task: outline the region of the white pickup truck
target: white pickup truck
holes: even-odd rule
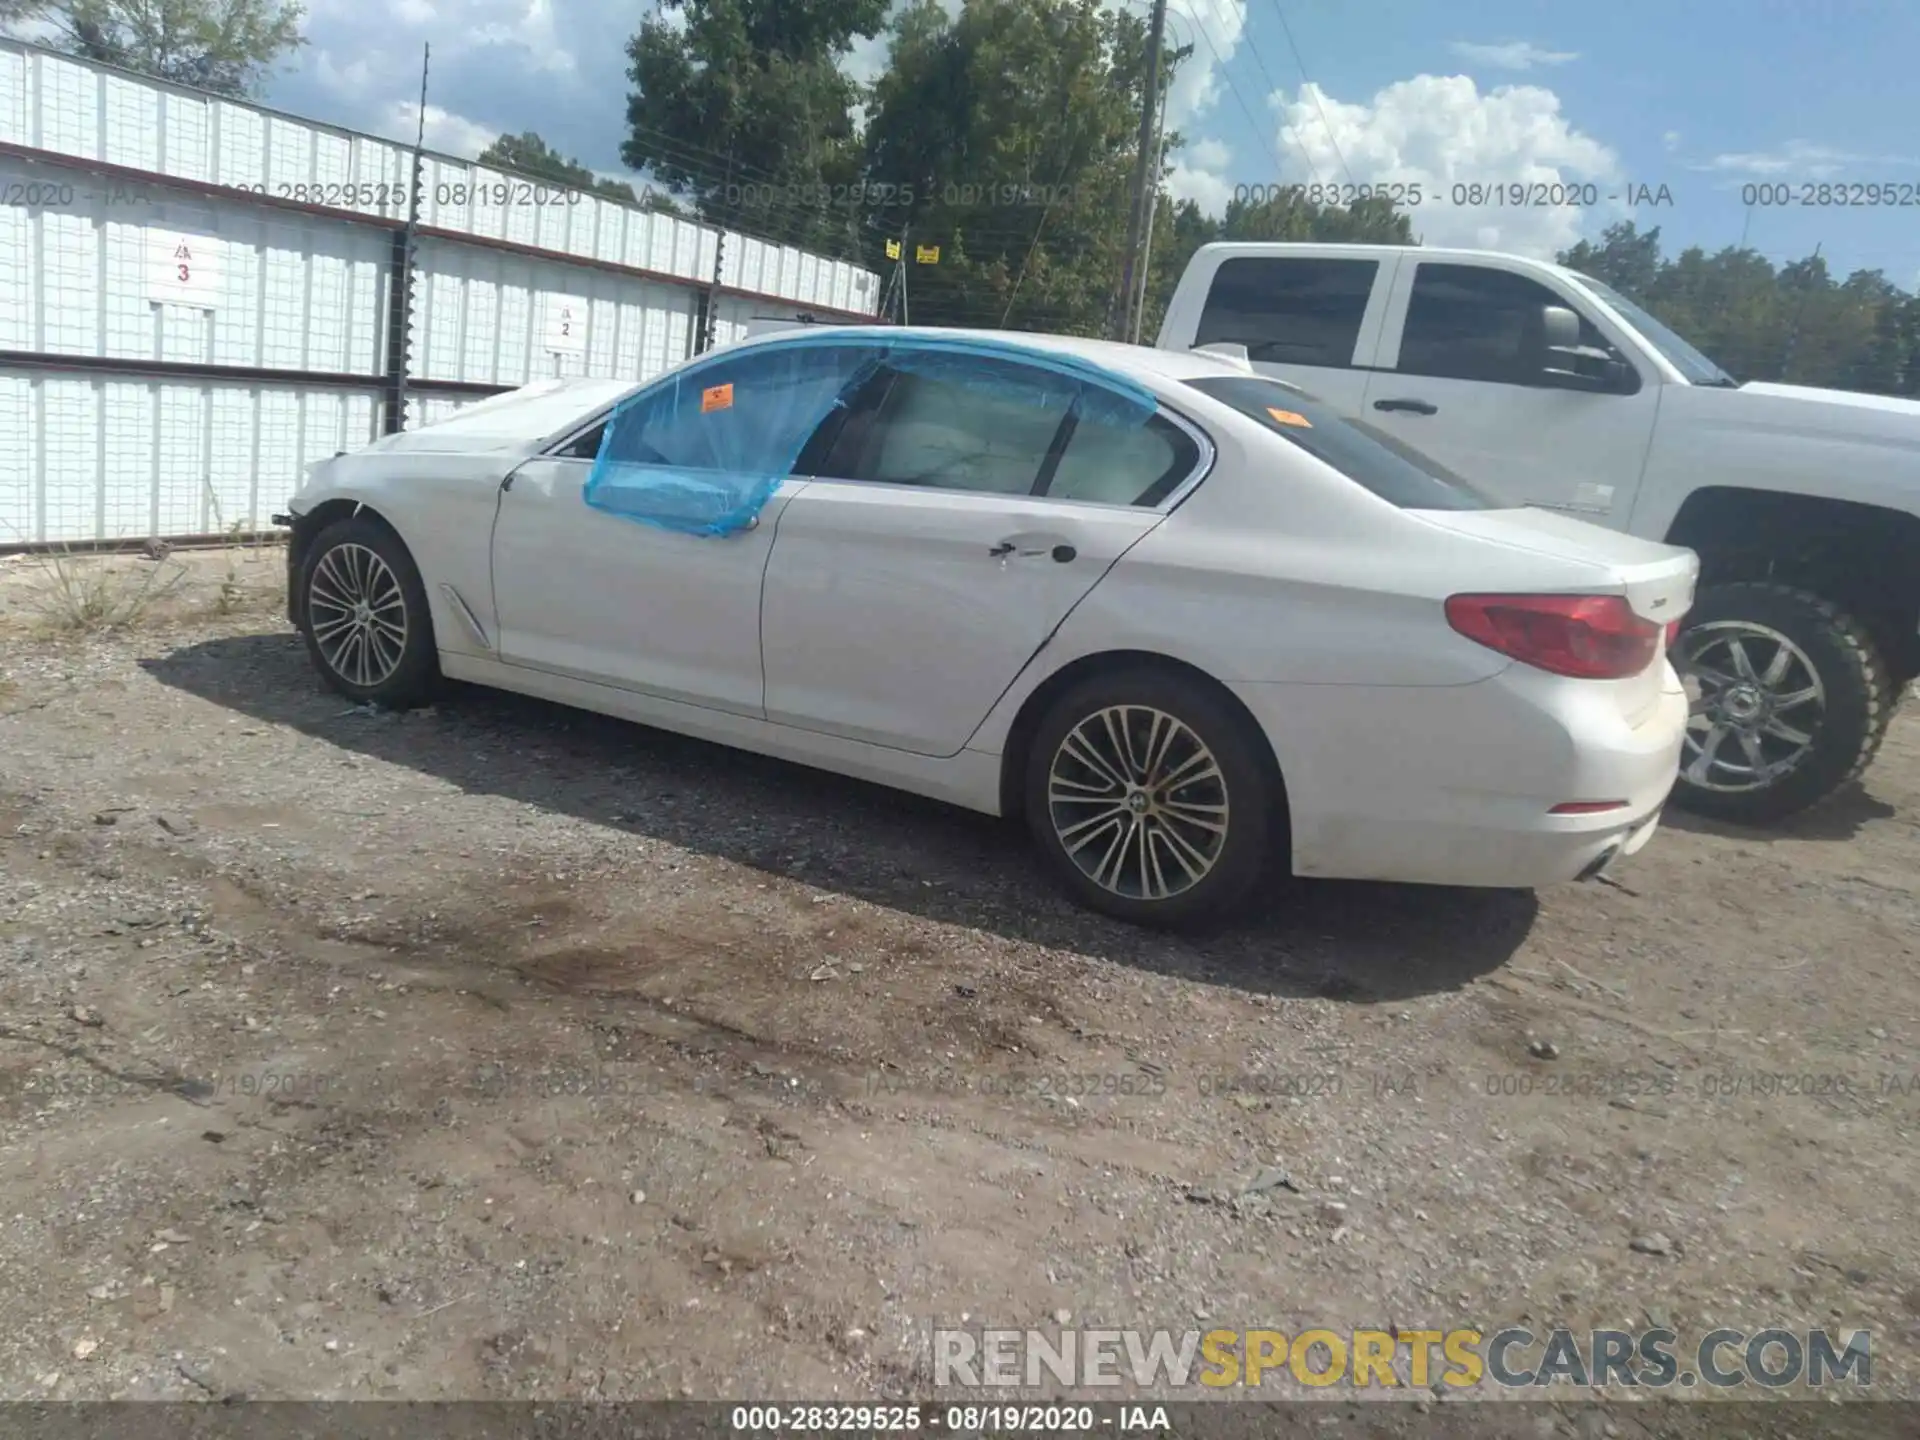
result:
[[[1225,243],[1201,247],[1184,271],[1157,341],[1160,348],[1243,347],[1255,370],[1306,389],[1350,418],[1418,449],[1502,501],[1554,508],[1622,531],[1691,548],[1702,558],[1701,588],[1672,657],[1695,699],[1674,803],[1722,819],[1761,824],[1807,808],[1859,776],[1879,749],[1898,699],[1920,670],[1920,401],[1738,380],[1610,287],[1560,266],[1500,253],[1397,246]]]

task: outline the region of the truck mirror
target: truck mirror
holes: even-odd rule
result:
[[[1569,350],[1577,348],[1580,344],[1581,322],[1577,313],[1567,307],[1555,305],[1542,305],[1541,313],[1544,343],[1548,350]]]

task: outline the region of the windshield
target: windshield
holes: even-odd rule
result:
[[[1575,275],[1579,284],[1617,311],[1693,385],[1737,386],[1739,382],[1715,362],[1639,306],[1600,281],[1584,275]]]
[[[1402,509],[1471,510],[1498,508],[1498,503],[1423,453],[1360,421],[1346,419],[1296,390],[1259,376],[1218,376],[1188,380],[1186,384],[1254,420],[1269,431],[1319,459],[1380,498]]]

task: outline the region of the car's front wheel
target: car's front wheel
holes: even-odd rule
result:
[[[405,546],[389,527],[365,516],[354,516],[329,525],[310,543],[300,573],[302,628],[312,662],[332,689],[361,703],[401,710],[429,699],[438,679],[437,655],[424,584]]]
[[[1028,758],[1023,806],[1035,841],[1064,886],[1089,907],[1134,923],[1179,927],[1227,918],[1266,871],[1277,799],[1250,723],[1207,687],[1161,671],[1139,670],[1089,677],[1058,698],[1039,723]]]
[[[1838,606],[1810,593],[1770,583],[1738,583],[1710,589],[1698,597],[1672,658],[1689,691],[1690,711],[1674,803],[1684,809],[1719,819],[1756,825],[1782,819],[1824,799],[1866,769],[1884,739],[1896,695],[1890,672],[1865,628]]]

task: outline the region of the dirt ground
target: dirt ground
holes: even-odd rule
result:
[[[870,1398],[924,1391],[930,1325],[1240,1327],[1622,1326],[1871,1329],[1877,1394],[1920,1394],[1916,861],[1920,863],[1920,714],[1903,713],[1865,787],[1775,834],[1738,833],[1677,816],[1617,880],[1532,895],[1277,881],[1262,915],[1199,942],[1141,933],[1074,909],[1045,886],[1010,828],[880,790],[534,702],[469,690],[407,716],[363,712],[322,689],[279,611],[277,551],[79,562],[102,591],[178,574],[107,630],[95,615],[48,634],[50,561],[0,561],[0,1305],[0,1398]]]

